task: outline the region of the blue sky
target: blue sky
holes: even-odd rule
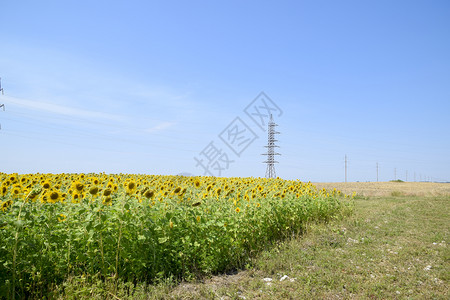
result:
[[[219,176],[265,176],[266,167],[263,163],[267,133],[243,111],[262,91],[280,108],[273,117],[280,131],[276,173],[282,178],[306,181],[344,181],[344,156],[348,157],[348,181],[377,181],[376,164],[380,181],[400,179],[450,181],[450,1],[117,1],[0,1],[0,75],[5,94],[0,96],[0,104],[5,104],[5,111],[0,111],[0,172],[40,173],[85,172],[167,174],[190,173],[203,176],[205,170],[196,162],[195,157],[206,163],[217,150],[208,170],[218,176],[217,166],[223,166]],[[220,135],[233,127],[236,116],[241,122],[241,139],[227,145]],[[240,141],[247,147],[237,155],[230,149]],[[251,143],[245,144],[251,132]]]

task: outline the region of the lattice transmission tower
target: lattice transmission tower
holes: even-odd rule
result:
[[[4,91],[2,87],[1,86],[1,77],[0,79],[0,91],[2,95],[4,95]],[[0,104],[0,108],[4,109],[2,110],[5,111],[5,106],[4,104]],[[1,123],[0,125],[0,131],[1,129]]]
[[[275,127],[278,126],[273,120],[272,113],[270,116],[270,120],[268,124],[268,143],[266,147],[268,152],[261,155],[267,155],[267,160],[262,163],[267,163],[267,167],[265,177],[268,178],[276,178],[276,174],[274,164],[279,162],[275,160],[275,155],[280,155],[282,154],[278,153],[275,152],[275,148],[280,146],[274,144],[279,140],[275,140],[275,135],[281,133],[276,131],[275,132]]]

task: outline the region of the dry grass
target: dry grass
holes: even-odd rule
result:
[[[346,183],[313,183],[318,188],[324,188],[328,190],[335,188],[346,194],[352,195],[351,194],[356,193],[357,195],[366,197],[369,196],[379,197],[390,196],[445,196],[450,195],[450,183],[417,182],[348,182]]]

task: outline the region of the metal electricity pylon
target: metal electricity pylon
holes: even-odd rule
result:
[[[2,95],[4,95],[4,91],[2,87],[1,86],[1,77],[0,79],[0,90]],[[4,109],[2,110],[5,111],[5,106],[4,104],[0,104],[0,108]],[[0,131],[1,129],[1,123],[0,125]]]
[[[273,118],[271,114],[270,116],[270,120],[268,124],[268,143],[266,147],[268,152],[261,155],[267,155],[267,160],[262,163],[267,163],[267,167],[265,177],[268,178],[275,178],[276,174],[274,164],[279,162],[275,160],[275,155],[280,155],[282,154],[278,153],[275,152],[275,148],[280,146],[275,145],[275,144],[278,140],[275,139],[275,135],[281,133],[276,131],[275,132],[275,127],[278,126],[273,120]]]

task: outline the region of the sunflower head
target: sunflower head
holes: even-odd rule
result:
[[[94,196],[95,195],[97,195],[99,191],[99,188],[97,186],[93,186],[89,189],[89,193]]]
[[[14,184],[12,191],[12,193],[11,191],[13,197],[18,197],[22,192],[22,191],[20,187],[21,186],[15,185]]]
[[[1,205],[0,206],[0,210],[5,211],[6,211],[7,208],[12,204],[12,200],[8,200],[4,202],[1,202],[1,199],[0,201]]]
[[[57,202],[60,198],[60,193],[59,195],[58,191],[54,190],[49,193],[49,201],[53,202],[53,203]]]
[[[81,192],[83,190],[84,186],[84,184],[78,181],[75,181],[73,185],[77,192]]]
[[[106,196],[110,196],[112,192],[110,188],[106,188],[103,192],[103,195]]]
[[[41,191],[33,190],[28,194],[28,197],[27,198],[32,200],[34,202],[37,198],[40,192]]]
[[[98,178],[97,177],[93,177],[91,180],[94,185],[98,185],[100,182]]]
[[[64,222],[66,219],[66,215],[62,214],[61,213],[58,217],[58,222]]]
[[[129,183],[128,181],[127,188],[130,190],[134,190],[136,187],[136,183],[134,181],[130,181]]]
[[[105,197],[103,200],[103,204],[106,205],[112,205],[112,198],[109,196]]]
[[[80,200],[80,194],[76,193],[75,192],[72,196],[72,202],[74,203],[78,203]]]
[[[147,199],[151,199],[154,198],[155,194],[156,193],[152,190],[147,190],[144,194],[144,195]]]

